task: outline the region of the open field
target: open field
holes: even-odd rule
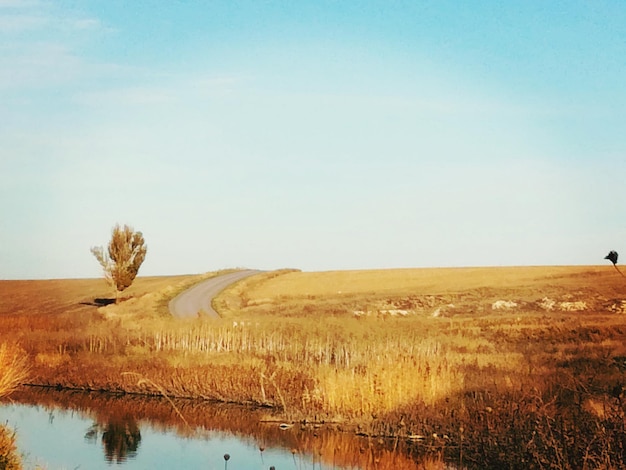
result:
[[[424,313],[430,308],[448,307],[452,302],[460,313],[486,312],[492,310],[492,304],[498,300],[515,300],[524,311],[535,307],[546,297],[563,302],[584,301],[587,311],[599,312],[613,306],[625,293],[626,280],[609,267],[567,267],[553,267],[446,268],[362,271],[300,272],[290,272],[275,278],[270,282],[259,282],[260,277],[238,285],[243,302],[238,308],[271,304],[275,313],[276,307],[289,309],[299,303],[303,306],[324,304],[367,311],[368,307],[385,307]],[[574,305],[566,304],[564,308],[558,304],[552,310],[574,309]]]
[[[170,318],[162,307],[190,278],[139,279],[122,304],[103,307],[86,305],[107,294],[103,281],[62,281],[0,282],[0,343],[14,344],[26,352],[31,368],[30,382],[54,386],[196,397],[268,406],[268,412],[286,419],[330,422],[372,436],[394,436],[409,440],[467,466],[479,468],[618,468],[626,458],[626,315],[626,280],[610,266],[427,269],[310,273],[292,271],[268,272],[247,279],[224,292],[213,302],[222,319],[197,318],[183,321]]]
[[[101,278],[96,279],[80,279],[0,281],[0,315],[52,315],[74,313],[78,314],[91,313],[96,299],[114,299],[115,293]],[[130,288],[124,291],[120,298],[137,298],[163,290],[174,289],[183,283],[201,279],[196,275],[185,276],[139,277]]]

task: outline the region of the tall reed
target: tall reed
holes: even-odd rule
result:
[[[23,468],[17,450],[15,433],[3,425],[0,424],[0,469],[5,470],[20,470]]]
[[[28,362],[25,351],[21,350],[14,346],[10,346],[3,343],[0,347],[0,397],[7,395],[11,392],[27,378],[29,369]]]
[[[19,385],[25,380],[28,374],[27,357],[26,359],[25,352],[16,347],[3,344],[0,347],[0,397],[10,394]],[[15,433],[0,423],[0,469],[7,470],[21,470],[22,466],[17,451]]]

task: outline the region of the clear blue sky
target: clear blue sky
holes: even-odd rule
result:
[[[601,264],[608,250],[626,251],[626,4],[622,1],[276,1],[88,1],[0,0],[0,278],[97,277],[101,270],[88,248],[107,243],[114,223],[127,223],[142,231],[150,248],[141,275],[192,273],[237,266],[267,269],[290,267],[312,270],[444,266],[576,264]]]

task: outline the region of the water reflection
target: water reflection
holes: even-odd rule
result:
[[[96,421],[89,429],[84,436],[87,441],[96,442],[100,436],[104,448],[105,458],[108,463],[121,463],[125,461],[129,458],[135,457],[141,440],[141,434],[136,421],[131,415],[126,414],[121,416],[112,416],[104,425]]]
[[[391,441],[365,438],[323,427],[297,425],[285,430],[272,420],[271,410],[212,404],[188,400],[175,401],[176,409],[166,400],[147,397],[128,396],[121,398],[103,394],[68,392],[29,388],[13,393],[11,401],[27,405],[45,406],[43,421],[48,421],[48,413],[56,422],[64,417],[65,410],[83,415],[79,430],[79,439],[93,448],[97,444],[100,454],[97,458],[104,469],[113,463],[125,469],[144,468],[187,468],[224,469],[224,453],[230,453],[229,469],[268,469],[273,464],[277,470],[288,469],[401,469],[413,470],[418,468],[416,450],[404,441]],[[74,461],[52,461],[52,457],[43,457],[42,466],[50,470],[57,468],[76,468]],[[28,439],[33,432],[23,423],[17,423],[18,439]],[[98,468],[92,461],[80,468]],[[0,420],[7,421],[1,407]],[[66,446],[72,445],[68,436]]]

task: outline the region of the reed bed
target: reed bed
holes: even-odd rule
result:
[[[400,328],[373,333],[373,323],[350,319],[323,325],[307,319],[224,322],[202,319],[184,322],[163,319],[141,329],[118,327],[113,335],[99,323],[84,332],[84,338],[75,337],[61,344],[51,343],[49,352],[39,352],[36,357],[39,372],[43,373],[50,368],[67,368],[66,378],[78,355],[93,363],[99,356],[104,363],[99,369],[100,378],[117,369],[114,358],[122,356],[126,364],[135,364],[135,370],[143,374],[151,370],[153,380],[163,385],[170,393],[224,399],[235,396],[240,400],[279,407],[299,417],[313,414],[332,419],[349,417],[356,418],[393,410],[396,406],[418,400],[432,405],[447,395],[461,391],[464,381],[458,356],[450,352],[449,348],[408,328]],[[158,374],[158,368],[165,368],[167,373]],[[93,380],[89,387],[99,387]]]
[[[235,325],[222,326],[206,323],[177,331],[168,330],[156,332],[153,337],[144,337],[143,343],[156,351],[183,352],[194,354],[194,359],[199,362],[201,355],[231,354],[233,358],[254,357],[259,361],[255,367],[261,375],[271,376],[274,371],[287,369],[287,365],[297,364],[297,370],[306,374],[312,383],[297,393],[302,411],[322,412],[334,416],[366,417],[375,412],[383,413],[395,409],[398,405],[421,400],[431,405],[449,394],[459,392],[463,386],[463,373],[459,370],[458,363],[441,344],[410,332],[384,335],[373,337],[367,328],[353,320],[334,326],[331,331],[312,327],[301,321],[264,325],[240,322]]]

